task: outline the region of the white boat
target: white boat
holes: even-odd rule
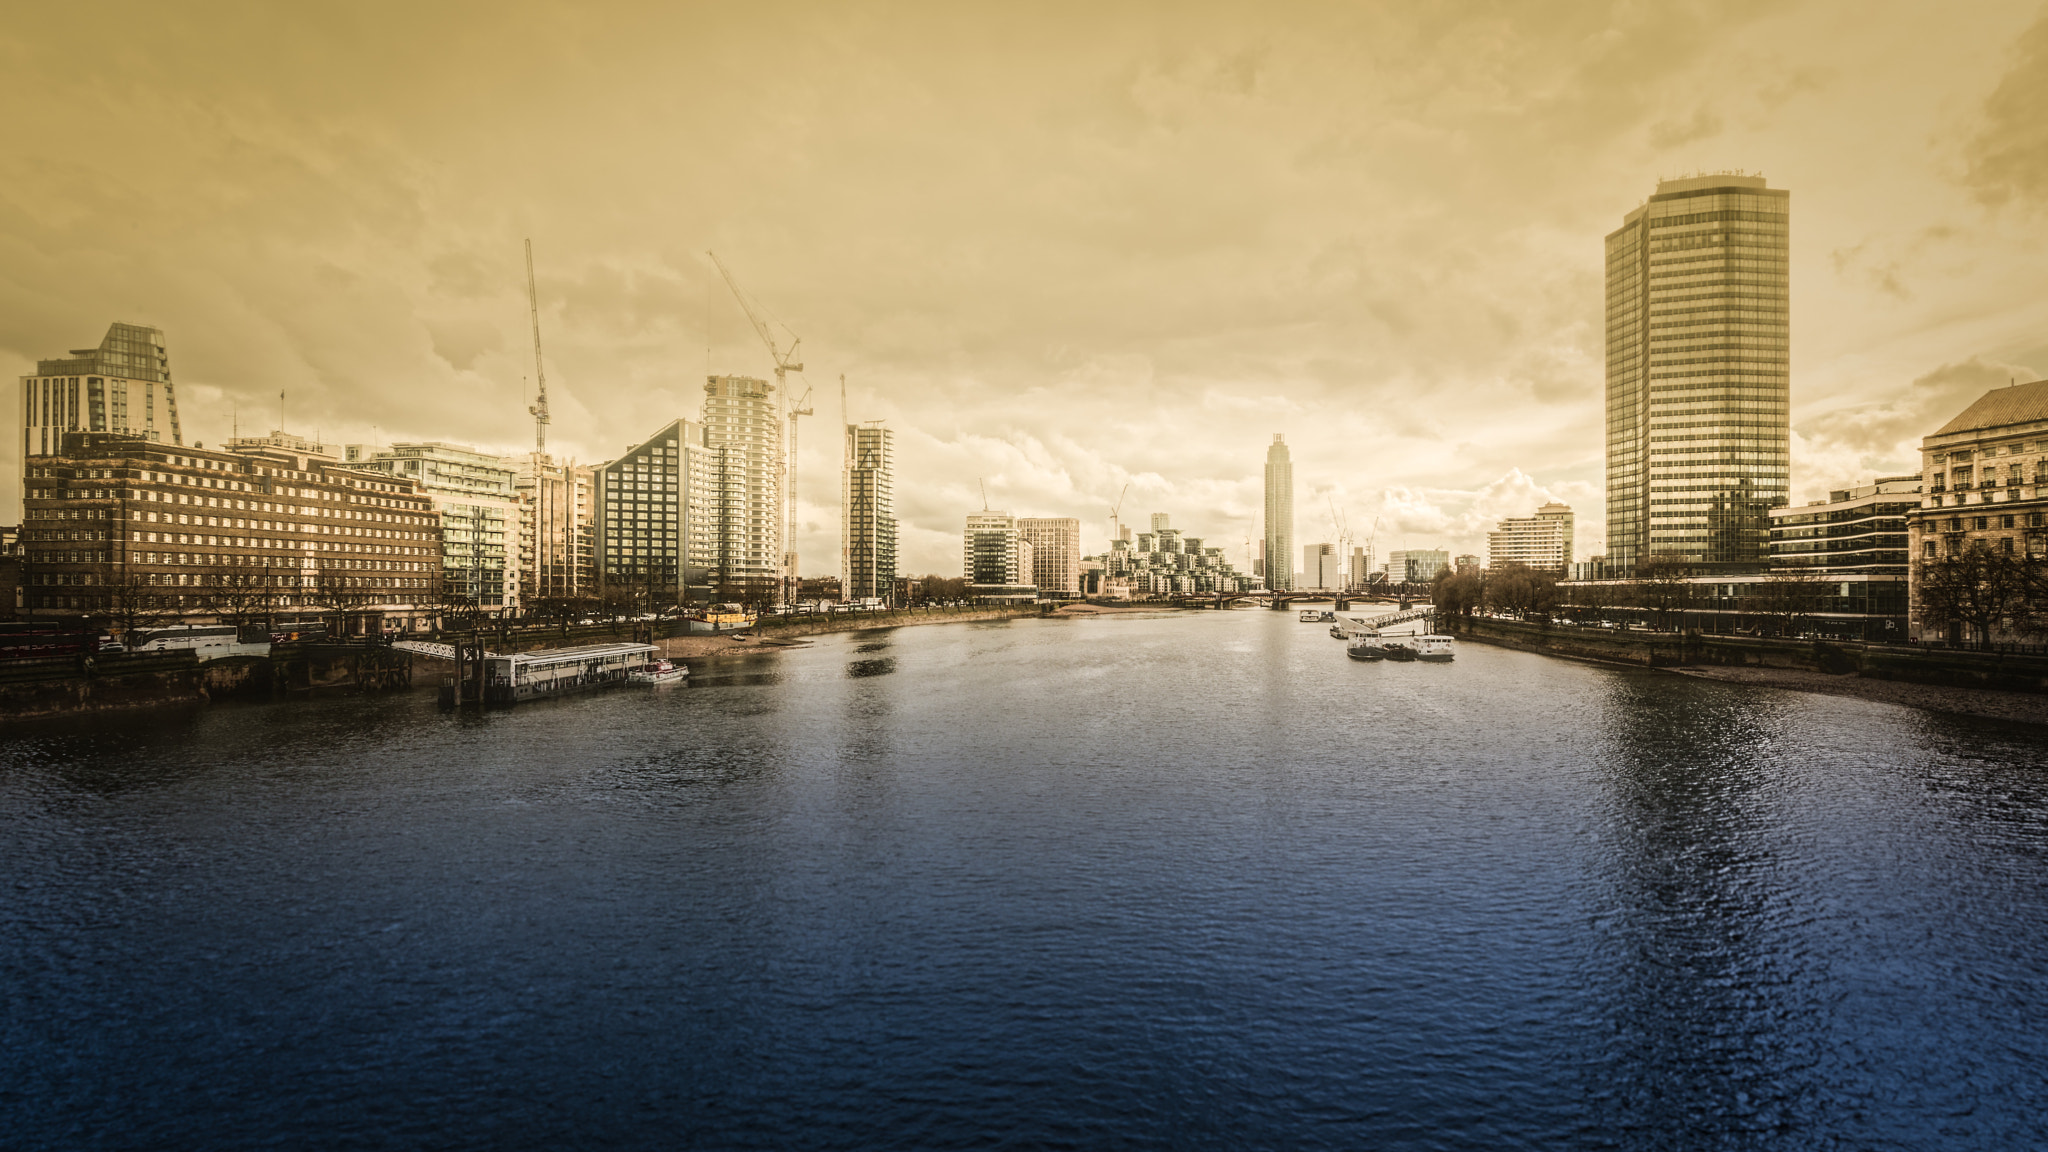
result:
[[[1415,652],[1415,659],[1426,662],[1451,662],[1454,657],[1453,638],[1445,635],[1422,635],[1414,638]]]
[[[1348,639],[1349,634],[1344,628],[1342,623],[1333,624],[1330,630],[1330,634],[1333,638],[1344,639]]]
[[[676,664],[664,659],[652,661],[628,672],[626,678],[629,683],[640,684],[661,684],[674,682],[686,679],[690,673],[687,665]]]
[[[1299,612],[1298,619],[1301,622],[1320,622],[1322,618],[1321,611],[1312,609],[1303,609]]]

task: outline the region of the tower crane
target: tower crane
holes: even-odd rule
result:
[[[780,464],[780,471],[788,483],[783,559],[785,571],[784,603],[794,599],[796,575],[791,551],[796,517],[795,467],[795,432],[798,416],[814,414],[806,405],[810,396],[809,388],[801,400],[790,404],[785,374],[792,371],[802,374],[804,367],[797,355],[802,340],[784,324],[775,320],[791,338],[786,349],[778,344],[762,307],[741,288],[736,279],[715,253],[706,251],[717,268],[760,339],[770,353],[779,394],[787,408],[791,431],[788,454]]]
[[[526,238],[524,244],[529,293],[529,307],[533,333],[535,368],[537,387],[536,401],[527,409],[535,421],[535,443],[533,473],[535,510],[534,545],[534,589],[537,597],[550,596],[549,573],[549,540],[553,512],[548,506],[548,484],[544,471],[545,463],[546,430],[551,421],[547,402],[531,240]]]
[[[1113,528],[1110,551],[1114,551],[1114,546],[1117,540],[1121,539],[1121,531],[1120,510],[1128,491],[1129,483],[1126,482],[1110,512]]]

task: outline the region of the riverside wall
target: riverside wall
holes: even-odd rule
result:
[[[754,634],[761,639],[777,639],[827,633],[881,629],[915,625],[998,620],[1040,616],[1043,611],[1036,605],[995,607],[948,607],[914,608],[869,612],[763,617],[754,625]]]
[[[1446,618],[1441,623],[1464,639],[1553,655],[1649,667],[1713,665],[1792,669],[1930,685],[2048,693],[2048,656],[1826,641],[1801,641],[1735,636],[1630,632],[1485,618]]]
[[[67,715],[105,713],[149,708],[194,707],[226,699],[265,700],[286,697],[397,689],[410,685],[412,660],[406,652],[359,646],[277,646],[269,656],[229,656],[202,662],[190,651],[101,655],[91,660],[10,668],[0,672],[0,724]]]

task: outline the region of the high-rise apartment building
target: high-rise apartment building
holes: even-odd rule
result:
[[[847,599],[887,598],[893,594],[896,577],[897,524],[893,515],[893,439],[891,431],[879,422],[845,425],[842,509],[843,562],[841,576],[841,595]]]
[[[1495,568],[1515,564],[1563,575],[1568,569],[1571,557],[1573,517],[1569,506],[1551,502],[1540,508],[1535,516],[1503,519],[1495,530],[1488,534],[1488,566]]]
[[[592,468],[543,454],[529,453],[516,457],[515,483],[520,501],[517,566],[522,606],[532,612],[544,601],[569,602],[593,598],[599,590],[595,567],[595,479]]]
[[[1045,596],[1078,596],[1080,592],[1080,563],[1081,559],[1080,522],[1075,518],[1024,517],[1017,520],[1019,532],[1031,549],[1032,562],[1029,581]],[[1154,525],[1164,527],[1165,514],[1154,514]]]
[[[1300,588],[1304,590],[1341,590],[1343,585],[1342,556],[1335,545],[1325,543],[1304,546]]]
[[[35,375],[23,376],[22,436],[23,458],[60,452],[62,434],[72,431],[124,433],[175,445],[182,444],[175,395],[162,333],[158,329],[114,322],[97,348],[73,349],[68,357],[39,360]]]
[[[1294,588],[1293,574],[1287,570],[1292,560],[1294,544],[1293,474],[1290,454],[1281,434],[1275,434],[1267,456],[1264,478],[1265,556],[1268,561],[1265,574],[1266,586],[1276,592]]]
[[[351,444],[343,450],[349,467],[410,480],[431,502],[440,519],[442,546],[442,592],[448,602],[486,609],[517,608],[519,591],[518,548],[520,510],[514,463],[503,457],[479,452],[472,448],[437,442],[398,443],[386,448]],[[234,446],[256,446],[256,441],[237,441]]]
[[[677,418],[620,457],[595,468],[595,553],[598,581],[607,596],[617,594],[639,599],[647,607],[682,603],[690,598],[689,587],[706,583],[704,568],[692,562],[693,542],[703,534],[711,465],[703,425]]]
[[[1767,187],[1762,177],[1719,175],[1666,181],[1606,239],[1607,563],[1624,575],[1652,556],[1672,555],[1709,570],[1759,569],[1768,555],[1769,509],[1786,504],[1789,490],[1789,192]]]
[[[703,549],[698,558],[714,585],[772,595],[784,575],[782,479],[784,437],[770,382],[751,377],[712,376],[707,379],[703,412],[709,481]]]
[[[1019,530],[1016,519],[1006,512],[985,511],[967,515],[963,538],[963,575],[970,586],[970,595],[983,600],[1029,600],[1037,598],[1036,588],[1031,582],[1033,562],[1032,547]]]

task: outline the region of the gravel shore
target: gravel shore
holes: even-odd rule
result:
[[[1695,666],[1666,669],[1679,674],[1727,682],[1753,684],[1831,695],[1851,697],[1942,712],[2038,725],[2048,728],[2048,695],[1985,689],[1924,685],[1802,670],[1750,667]]]

